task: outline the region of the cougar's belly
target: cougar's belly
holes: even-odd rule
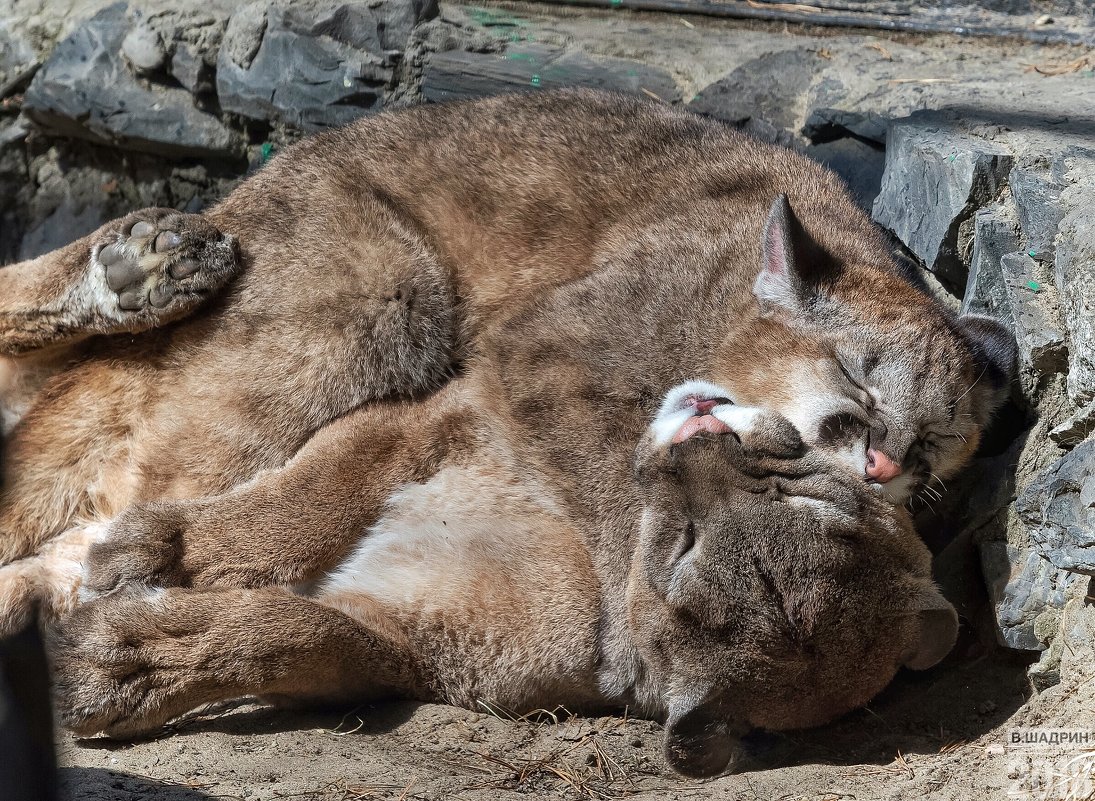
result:
[[[473,466],[447,466],[426,483],[408,485],[393,495],[387,515],[368,531],[350,557],[329,575],[316,594],[317,601],[341,610],[373,628],[391,626],[410,641],[424,675],[440,688],[443,700],[473,708],[496,704],[519,713],[549,703],[582,703],[593,693],[599,587],[584,543],[546,493],[522,482],[511,467],[484,459]]]

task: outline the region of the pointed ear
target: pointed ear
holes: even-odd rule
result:
[[[917,597],[913,608],[919,619],[919,635],[917,644],[910,652],[904,655],[902,661],[905,666],[914,670],[925,670],[937,664],[951,651],[956,641],[959,625],[956,610],[942,595],[934,585],[925,587]]]
[[[808,234],[793,212],[786,195],[781,194],[774,201],[764,230],[761,269],[754,283],[754,294],[763,303],[774,304],[795,312],[800,311],[811,294],[811,285],[823,271],[831,266],[827,255]]]
[[[966,315],[958,319],[958,328],[971,350],[979,376],[978,383],[983,390],[979,394],[979,402],[975,411],[979,422],[983,427],[1009,396],[1012,382],[1016,376],[1017,348],[1014,334],[1001,323],[992,317],[977,315]]]
[[[668,764],[677,772],[692,778],[701,778],[716,775],[728,769],[738,756],[742,728],[732,725],[718,715],[714,704],[700,703],[694,706],[676,700],[671,707],[665,733],[665,753]]]

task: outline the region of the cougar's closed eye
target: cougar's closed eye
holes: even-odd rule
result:
[[[855,378],[854,375],[858,374],[862,374],[862,371],[855,371],[855,373],[847,366],[841,358],[836,358],[836,363],[844,377],[858,392],[857,396],[853,399],[868,413],[872,411],[876,404],[874,396],[866,387],[864,381]]]
[[[673,558],[673,563],[677,563],[691,552],[695,546],[696,540],[695,525],[693,521],[689,520],[686,524],[682,532],[681,537]]]

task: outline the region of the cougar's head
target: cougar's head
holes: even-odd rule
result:
[[[776,409],[794,423],[808,443],[837,454],[851,470],[892,502],[902,502],[927,482],[951,477],[975,451],[982,431],[1005,398],[1014,372],[1015,346],[1011,334],[993,319],[976,316],[956,317],[901,276],[897,268],[858,270],[855,261],[888,259],[883,243],[875,237],[858,245],[845,233],[839,255],[822,245],[825,231],[814,238],[796,218],[785,196],[780,196],[772,207],[764,234],[762,264],[753,287],[761,313],[752,329],[727,343],[711,377],[734,385],[736,402]],[[739,354],[741,338],[747,337],[756,356],[744,376]]]
[[[953,647],[958,616],[931,582],[929,553],[911,528],[904,511],[891,505],[823,453],[804,447],[790,423],[777,416],[743,417],[713,398],[703,398],[691,416],[653,426],[636,453],[636,472],[646,503],[628,585],[629,625],[649,676],[653,676],[666,717],[666,755],[673,769],[690,776],[708,776],[725,770],[737,753],[738,737],[750,728],[787,729],[819,725],[866,703],[890,681],[900,666],[923,669],[936,664]]]

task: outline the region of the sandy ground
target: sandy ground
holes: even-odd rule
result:
[[[197,801],[212,798],[267,799],[504,799],[530,795],[561,798],[720,799],[907,799],[924,797],[969,800],[1043,797],[1018,793],[1042,765],[1055,766],[1067,757],[1007,750],[1008,730],[1023,724],[1095,728],[1095,717],[1076,718],[1072,710],[1095,708],[1089,684],[1062,692],[1049,691],[1026,707],[1025,661],[964,644],[965,654],[930,672],[903,675],[869,707],[822,729],[788,734],[758,733],[749,737],[743,772],[700,783],[673,776],[660,754],[661,726],[622,716],[603,718],[570,717],[563,709],[530,721],[430,704],[396,703],[306,715],[281,712],[245,703],[190,717],[155,740],[131,744],[65,738],[62,752],[65,799]]]

